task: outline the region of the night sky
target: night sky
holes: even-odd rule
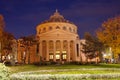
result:
[[[47,20],[55,11],[57,8],[61,15],[62,15],[68,20],[78,26],[78,33],[82,39],[84,32],[89,32],[93,34],[94,34],[96,29],[101,26],[101,24],[109,18],[116,17],[114,16],[120,15],[120,0],[0,0],[0,15],[1,13],[4,17],[6,25],[5,30],[14,34],[16,38],[19,38],[21,36],[25,36],[33,34],[37,33],[36,32],[36,26],[45,20]]]

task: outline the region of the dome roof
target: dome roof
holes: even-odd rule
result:
[[[54,14],[50,16],[50,18],[49,19],[44,21],[43,23],[52,22],[61,22],[72,23],[67,20],[61,15],[60,14],[57,9]]]

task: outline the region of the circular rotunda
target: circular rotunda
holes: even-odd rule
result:
[[[49,19],[43,22],[36,27],[37,34],[36,34],[38,42],[39,42],[38,47],[39,45],[39,51],[38,53],[43,61],[50,61],[59,62],[66,61],[64,62],[80,61],[80,44],[79,35],[77,33],[77,26],[71,22],[70,22],[67,20],[56,10],[56,12],[52,15],[51,15]]]

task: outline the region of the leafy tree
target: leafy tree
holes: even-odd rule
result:
[[[12,41],[14,38],[13,34],[10,33],[5,31],[4,29],[5,25],[4,19],[2,15],[0,15],[0,48],[1,58],[2,60],[2,55],[7,55],[2,53],[4,52],[2,51],[7,50],[8,52],[9,55],[9,51],[13,48],[11,48]]]
[[[5,25],[3,16],[0,14],[0,59],[2,59],[2,39],[4,28]]]
[[[14,38],[14,37],[11,33],[5,32],[3,32],[2,41],[1,40],[2,46],[1,50],[2,48],[2,52],[1,56],[3,56],[8,57],[6,56],[10,55],[14,56],[14,53],[10,54],[12,51],[12,41]],[[5,57],[5,60],[1,60],[5,62],[8,61]],[[9,61],[10,61],[10,60],[9,59]]]
[[[3,45],[3,49],[6,49],[11,50],[12,40],[14,39],[14,35],[11,33],[7,32],[3,32],[2,41]]]
[[[86,55],[88,61],[88,57],[90,59],[94,58],[98,56],[101,56],[101,52],[104,48],[103,44],[95,37],[90,34],[91,33],[86,32],[84,36],[85,40],[85,44],[81,44],[83,45],[83,48],[82,53],[83,51]]]
[[[0,37],[1,39],[2,35],[5,25],[3,16],[0,14]]]
[[[25,50],[27,55],[28,55],[28,65],[30,62],[30,47],[36,43],[35,36],[33,35],[28,36],[20,37],[21,40],[22,38],[22,44],[21,42],[22,46],[20,47],[24,47]],[[25,63],[26,55],[25,58],[23,62]]]
[[[116,59],[119,58],[118,55],[119,53],[120,55],[120,16],[116,16],[118,17],[111,18],[104,22],[102,25],[96,32],[98,39],[106,45],[106,46],[111,47],[112,51],[114,55],[115,60]]]

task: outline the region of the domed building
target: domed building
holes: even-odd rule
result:
[[[83,46],[79,44],[83,43],[84,45],[85,41],[86,40],[83,40],[79,39],[79,36],[77,32],[77,26],[71,22],[70,22],[67,20],[56,10],[56,12],[52,15],[51,15],[49,19],[43,22],[36,27],[37,34],[36,32],[37,45],[35,41],[35,44],[34,45],[31,41],[32,38],[28,39],[30,41],[26,41],[22,39],[19,39],[17,45],[17,58],[16,58],[19,63],[23,63],[27,64],[34,63],[44,62],[48,61],[53,62],[86,62],[86,58],[84,53],[82,51],[81,53],[82,47]],[[93,61],[95,61],[98,59],[94,58]]]
[[[63,61],[69,62],[76,61],[80,61],[81,56],[80,55],[80,41],[79,36],[77,32],[77,26],[71,22],[70,22],[67,20],[56,10],[56,12],[52,15],[51,15],[49,19],[43,22],[36,27],[37,32],[36,37],[37,35],[37,39],[39,43],[38,45],[39,49],[38,55],[39,54],[41,58],[41,60],[46,61],[62,62]]]

